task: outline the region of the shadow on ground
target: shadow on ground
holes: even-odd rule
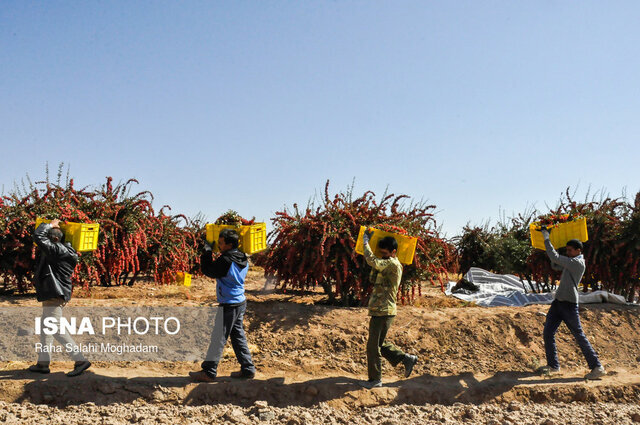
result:
[[[488,402],[528,401],[539,402],[637,402],[640,398],[640,382],[631,385],[602,381],[596,385],[588,385],[582,378],[541,378],[525,372],[503,371],[481,381],[470,372],[451,376],[436,376],[428,375],[387,383],[381,388],[366,390],[360,387],[357,379],[350,377],[336,376],[289,383],[282,377],[245,381],[222,377],[211,383],[194,383],[187,377],[178,376],[125,378],[105,376],[89,371],[77,378],[68,378],[61,372],[38,376],[23,370],[0,370],[0,399],[9,402],[28,402],[64,406],[92,402],[98,405],[117,403],[128,403],[138,399],[151,403],[172,403],[189,405],[230,404],[247,407],[262,399],[274,406],[312,406],[325,401],[335,407],[356,407],[402,404],[423,404],[427,403],[450,405],[457,402],[478,404]]]

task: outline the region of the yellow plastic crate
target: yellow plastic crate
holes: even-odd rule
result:
[[[417,238],[388,232],[373,228],[369,228],[374,231],[374,232],[369,242],[371,248],[376,256],[380,256],[378,245],[379,240],[387,236],[391,236],[395,238],[398,244],[397,257],[402,264],[408,265],[412,264],[416,249],[417,243]],[[364,254],[364,249],[363,236],[366,228],[365,226],[361,226],[358,236],[355,249],[358,254]]]
[[[237,231],[239,235],[239,250],[247,254],[253,254],[265,250],[267,247],[267,240],[266,223],[255,223],[252,225],[239,226],[233,225],[218,225],[210,223],[206,225],[206,240],[214,246],[214,250],[219,250],[218,241],[220,231],[224,229],[232,229]]]
[[[560,248],[566,246],[567,242],[572,239],[577,239],[584,243],[588,240],[587,225],[586,218],[583,217],[576,220],[569,221],[565,223],[560,223],[553,226],[547,226],[550,230],[550,240],[554,248]],[[531,223],[530,228],[531,242],[533,247],[538,249],[545,250],[544,238],[539,230],[541,228],[540,223]]]
[[[75,250],[79,252],[84,252],[96,250],[97,248],[99,236],[99,223],[78,223],[68,222],[66,223],[60,223],[60,228],[65,233],[65,242],[70,242]],[[49,223],[53,220],[38,218],[36,220],[36,228],[42,223]]]
[[[176,275],[176,282],[184,286],[189,287],[191,286],[192,275],[188,273],[182,272],[177,272]]]

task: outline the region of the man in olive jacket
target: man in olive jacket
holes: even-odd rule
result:
[[[62,315],[62,309],[71,298],[72,290],[71,278],[78,261],[78,255],[69,242],[64,244],[64,234],[59,226],[59,220],[55,219],[49,224],[43,223],[38,226],[33,235],[33,239],[42,253],[34,277],[34,285],[38,302],[42,302],[43,310],[42,321],[50,317],[55,318],[58,324]],[[52,347],[54,337],[64,347],[74,347],[70,354],[75,363],[73,370],[66,375],[71,377],[79,375],[91,365],[77,347],[70,335],[58,333],[54,335],[48,335],[42,330],[40,337],[41,347]],[[50,355],[50,350],[43,349],[38,354],[38,363],[27,368],[30,371],[40,373],[49,373]]]
[[[396,257],[398,245],[396,240],[392,237],[386,237],[379,240],[378,247],[382,258],[377,258],[369,246],[369,241],[373,231],[366,230],[364,234],[364,254],[366,262],[372,267],[370,281],[374,284],[368,307],[370,316],[369,335],[367,345],[368,375],[368,381],[363,381],[361,385],[366,388],[382,387],[381,356],[388,360],[394,367],[402,362],[405,368],[405,377],[409,377],[418,359],[417,356],[406,354],[390,342],[385,341],[386,335],[395,318],[397,311],[396,302],[397,294],[402,275],[402,265]]]

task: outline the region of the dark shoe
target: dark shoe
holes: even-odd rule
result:
[[[31,372],[46,374],[50,373],[50,369],[48,365],[38,363],[36,364],[31,366],[27,369]]]
[[[382,383],[381,380],[370,380],[366,381],[361,381],[360,384],[363,387],[367,389],[377,388],[378,387],[382,387]]]
[[[255,372],[241,371],[237,371],[230,374],[230,377],[238,379],[253,379],[255,376]]]
[[[193,372],[189,372],[189,375],[194,381],[199,382],[213,382],[215,379],[215,377],[210,377],[207,373],[202,370],[201,371]]]
[[[414,355],[409,355],[408,353],[405,357],[402,362],[405,368],[405,378],[408,378],[411,374],[415,365],[418,361],[418,357]]]
[[[67,373],[68,378],[69,377],[73,377],[77,376],[81,374],[92,365],[89,361],[79,361],[75,363],[73,371]]]

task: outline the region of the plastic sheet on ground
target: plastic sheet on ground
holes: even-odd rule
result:
[[[550,304],[553,300],[554,292],[538,294],[528,293],[524,285],[529,283],[523,283],[517,276],[506,274],[507,275],[495,274],[479,268],[471,268],[463,277],[468,281],[479,287],[479,291],[457,290],[454,294],[452,291],[457,282],[449,282],[445,294],[469,302],[474,302],[480,306],[490,307],[505,306],[525,306],[533,304]],[[603,291],[595,291],[590,293],[581,293],[579,299],[580,304],[591,303],[602,303],[606,302],[620,304],[626,304],[624,297]]]

